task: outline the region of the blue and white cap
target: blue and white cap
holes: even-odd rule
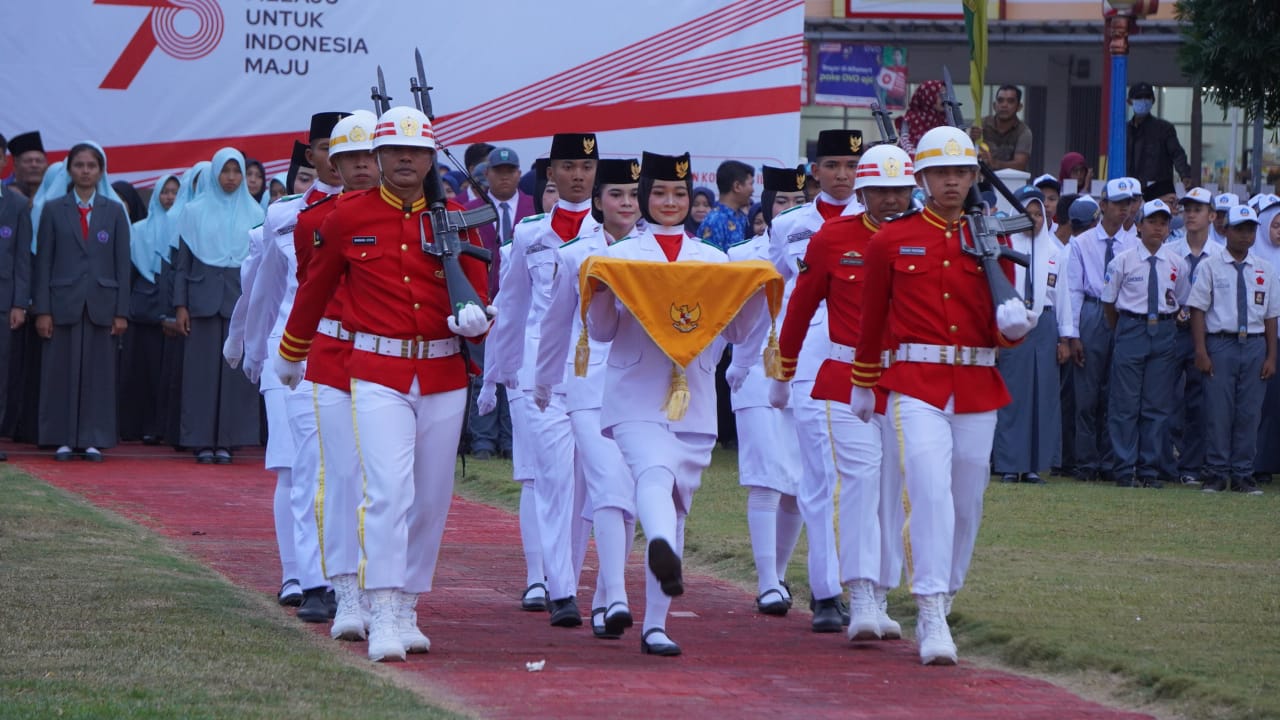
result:
[[[1252,208],[1247,205],[1237,205],[1230,208],[1227,221],[1227,226],[1234,226],[1246,223],[1259,223],[1259,217],[1257,212]]]
[[[1131,178],[1117,178],[1107,182],[1104,190],[1102,199],[1108,201],[1115,201],[1128,200],[1133,198],[1142,196],[1141,187],[1139,183]]]
[[[1156,214],[1162,213],[1171,218],[1173,213],[1169,207],[1162,199],[1156,198],[1143,204],[1142,208],[1141,217],[1146,218]]]

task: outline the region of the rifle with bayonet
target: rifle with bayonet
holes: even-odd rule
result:
[[[455,315],[468,304],[475,304],[484,309],[485,304],[460,265],[460,257],[471,256],[488,264],[493,261],[490,251],[464,240],[460,234],[464,231],[496,222],[498,214],[490,203],[467,211],[447,210],[443,185],[438,168],[433,166],[423,181],[423,191],[430,204],[431,240],[427,239],[426,216],[420,216],[420,239],[422,251],[438,258],[442,264],[450,305]],[[414,97],[416,106],[431,122],[435,120],[429,93],[432,88],[426,84],[424,66],[420,52],[415,50],[417,76],[410,79],[410,90]],[[378,86],[372,89],[376,106],[384,113],[390,106],[390,98],[386,94],[381,68],[378,68]],[[437,136],[437,148],[448,154]]]
[[[881,144],[897,145],[898,140],[894,126],[889,112],[882,107],[878,101],[872,101],[871,110],[879,132]]]
[[[970,231],[968,241],[962,235],[961,246],[963,251],[978,258],[988,282],[994,306],[997,307],[1009,299],[1023,300],[998,264],[1001,258],[1029,268],[1030,262],[1028,256],[1000,243],[999,236],[1008,236],[1016,233],[1033,231],[1034,223],[1021,203],[987,164],[978,158],[980,177],[995,188],[1015,209],[1016,215],[1002,218],[987,215],[976,182],[971,186],[965,202],[965,221]],[[949,71],[944,65],[945,95],[943,101],[948,124],[963,131],[968,131],[955,94]],[[1034,298],[1027,298],[1025,302],[1030,302]]]

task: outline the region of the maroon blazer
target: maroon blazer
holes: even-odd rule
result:
[[[482,226],[477,229],[484,247],[492,253],[493,258],[489,273],[489,295],[492,301],[499,289],[500,262],[500,244],[498,225],[501,221],[501,211],[495,206],[499,214],[499,220],[493,224]],[[512,220],[513,233],[516,224],[526,217],[535,213],[531,196],[517,190],[517,196],[513,198],[514,204]],[[465,205],[466,210],[477,207],[488,202],[488,196],[484,198],[471,201]]]

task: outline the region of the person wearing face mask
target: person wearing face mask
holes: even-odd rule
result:
[[[1193,187],[1192,174],[1185,151],[1178,139],[1176,131],[1172,124],[1151,114],[1155,98],[1153,86],[1146,82],[1138,82],[1131,87],[1128,96],[1134,114],[1128,125],[1126,167],[1129,174],[1139,179],[1143,186],[1155,182],[1165,181],[1172,183],[1174,179],[1172,169],[1176,169],[1184,187]]]

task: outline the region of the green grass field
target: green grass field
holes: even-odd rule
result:
[[[333,648],[274,607],[268,598],[233,586],[216,574],[177,553],[154,534],[16,471],[0,470],[4,499],[0,508],[0,718],[308,718],[312,717],[421,718],[460,717],[427,705],[418,695],[392,684],[393,673]]]
[[[1092,694],[1172,716],[1195,718],[1280,718],[1280,487],[1268,484],[1263,498],[1232,494],[1204,495],[1193,488],[1171,487],[1164,490],[1131,490],[1054,478],[1045,486],[992,484],[987,491],[984,520],[967,586],[954,603],[952,624],[964,661],[975,656],[1002,666],[1030,670]],[[718,450],[689,518],[687,548],[691,565],[754,588],[754,572],[745,520],[746,491],[737,484],[736,454]],[[458,489],[464,495],[514,508],[519,496],[507,462],[470,462]],[[914,606],[904,589],[891,595],[891,611],[910,632],[914,627]],[[794,588],[806,587],[803,537],[788,574]]]

